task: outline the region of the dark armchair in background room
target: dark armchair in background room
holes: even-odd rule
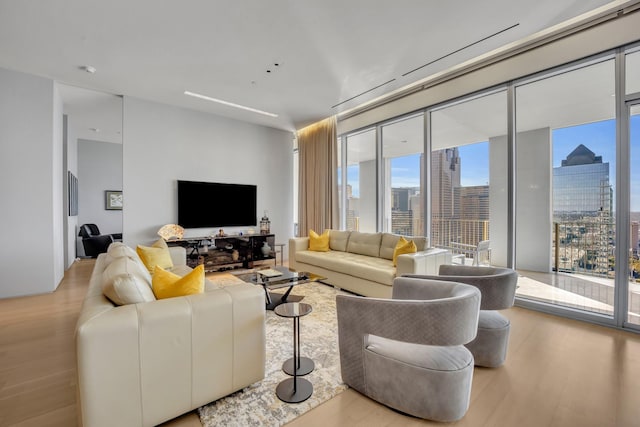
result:
[[[113,242],[122,240],[122,235],[121,233],[101,235],[99,229],[96,224],[83,224],[80,228],[79,235],[82,239],[85,255],[94,258],[100,254],[106,252],[109,245]]]

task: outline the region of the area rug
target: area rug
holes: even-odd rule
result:
[[[340,393],[348,387],[341,380],[337,334],[337,323],[335,305],[335,295],[342,292],[329,286],[318,283],[310,283],[294,287],[292,294],[304,296],[303,302],[311,304],[313,311],[300,319],[300,333],[301,355],[311,358],[316,365],[313,372],[305,376],[313,385],[313,394],[308,400],[297,404],[290,404],[280,401],[275,394],[276,387],[281,381],[290,377],[282,371],[282,363],[293,355],[293,320],[277,316],[273,311],[267,311],[266,320],[266,365],[265,378],[261,381],[221,399],[198,409],[201,422],[205,427],[222,426],[281,426]],[[211,281],[222,286],[232,286],[239,280],[231,274],[208,276]]]

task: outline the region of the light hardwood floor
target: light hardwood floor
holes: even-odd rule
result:
[[[497,369],[476,368],[469,411],[455,426],[581,426],[640,426],[640,336],[633,334],[556,317],[519,308],[513,308],[505,312],[512,322],[509,356],[505,365]],[[74,329],[93,263],[90,259],[74,263],[57,290],[51,294],[0,300],[0,426],[76,426]],[[320,427],[335,426],[410,426],[443,425],[403,415],[376,403],[352,390],[348,390],[293,421],[290,426]],[[200,425],[197,415],[192,412],[169,422],[165,425],[187,427]]]

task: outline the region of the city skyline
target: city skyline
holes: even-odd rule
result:
[[[609,163],[610,171],[610,183],[614,192],[614,205],[615,207],[616,169],[616,138],[615,119],[601,121],[552,130],[552,168],[560,166],[562,160],[566,158],[578,145],[583,144],[597,155],[602,157],[602,162]],[[461,186],[489,185],[489,143],[485,141],[458,147],[461,163]],[[391,159],[391,186],[395,188],[420,187],[420,153]],[[631,134],[632,138],[630,155],[631,169],[631,212],[640,212],[640,194],[633,194],[634,190],[640,188],[640,167],[633,167],[640,164],[640,141],[638,137],[640,133],[640,115],[631,116]],[[359,183],[357,179],[357,166],[350,166],[347,170],[347,182],[352,185],[353,197],[359,197]]]

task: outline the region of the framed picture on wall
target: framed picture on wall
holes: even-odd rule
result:
[[[68,171],[68,205],[69,216],[78,216],[78,180],[76,176],[70,171]]]
[[[107,190],[105,193],[105,210],[122,210],[123,206],[123,198],[122,191],[114,191]]]

